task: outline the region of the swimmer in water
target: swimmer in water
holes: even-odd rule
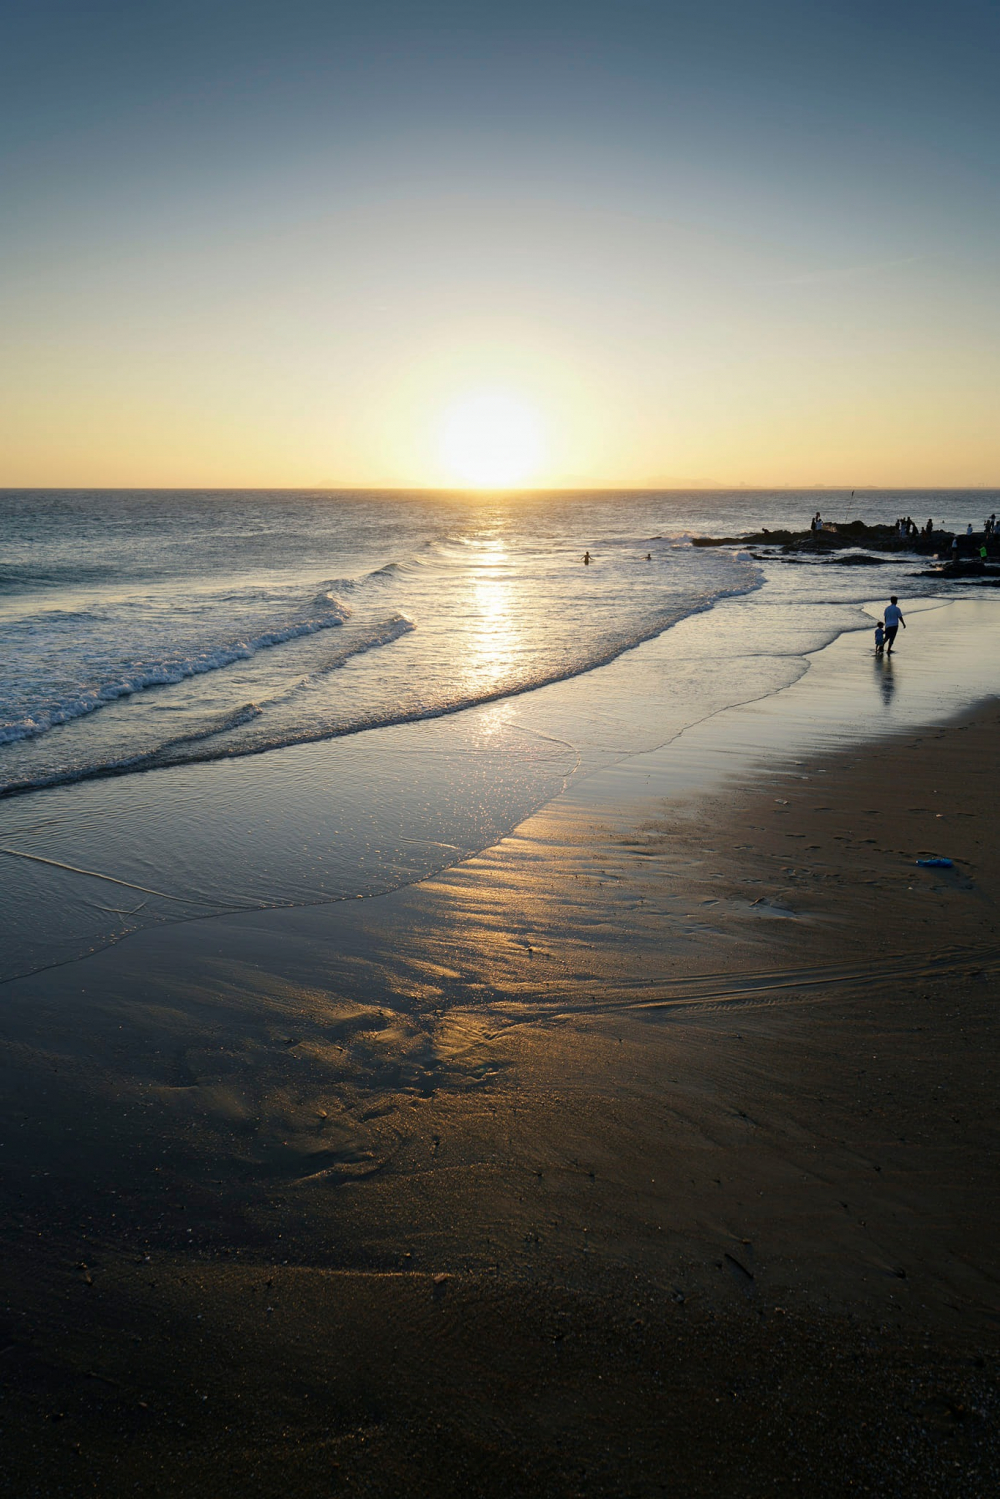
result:
[[[585,553],[583,557],[583,561],[584,565],[589,565],[591,561],[591,555],[588,549]]]
[[[647,553],[646,555],[646,559],[647,561],[651,561],[651,553]]]

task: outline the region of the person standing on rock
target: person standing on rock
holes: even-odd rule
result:
[[[905,630],[906,626],[902,612],[898,605],[897,596],[892,595],[888,606],[886,607],[884,615],[886,650],[887,655],[892,653],[894,643],[900,624]]]

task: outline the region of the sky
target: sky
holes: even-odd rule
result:
[[[142,0],[0,0],[0,486],[429,487],[491,482],[559,487],[850,485],[972,486],[1000,484],[1000,103],[1000,3],[875,0],[571,0],[407,0]]]

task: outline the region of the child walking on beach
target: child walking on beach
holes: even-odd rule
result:
[[[883,653],[885,639],[884,626],[884,620],[879,620],[876,625],[875,630],[875,654],[880,657]]]

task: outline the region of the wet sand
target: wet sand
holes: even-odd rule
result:
[[[995,1067],[1000,866],[994,754],[1000,713],[994,704],[952,724],[729,782],[724,793],[648,805],[640,818],[598,814],[573,800],[552,803],[495,848],[422,885],[339,907],[263,913],[150,930],[84,961],[5,986],[3,1016],[3,1374],[6,1483],[13,1494],[482,1495],[985,1495],[996,1492],[998,1345]],[[927,853],[952,857],[950,872],[916,867]]]

